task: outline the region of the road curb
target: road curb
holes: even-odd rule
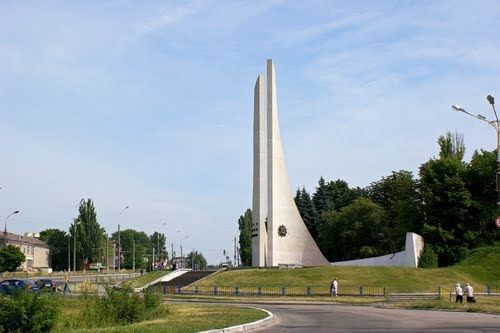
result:
[[[257,321],[245,324],[228,327],[226,328],[210,330],[199,332],[200,333],[222,333],[239,332],[243,332],[262,327],[273,324],[274,322],[274,315],[270,312],[266,310],[260,308],[252,307],[246,307],[259,310],[266,312],[268,315],[268,317],[261,319]]]

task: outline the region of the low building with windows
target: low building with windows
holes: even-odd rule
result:
[[[20,269],[25,270],[42,269],[46,269],[50,267],[50,251],[49,246],[38,238],[40,234],[34,233],[27,233],[23,236],[11,233],[0,233],[0,242],[1,246],[6,245],[13,245],[19,247],[25,256],[25,261],[21,264]]]

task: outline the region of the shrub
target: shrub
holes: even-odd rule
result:
[[[43,295],[36,293],[25,291],[20,291],[10,295],[0,295],[0,332],[47,332],[51,330],[55,323],[59,310],[57,304],[47,295]]]
[[[148,291],[145,292],[143,297],[133,291],[129,286],[122,288],[110,287],[106,288],[106,295],[102,297],[88,295],[86,299],[85,309],[81,315],[81,322],[77,323],[78,327],[82,327],[82,321],[84,327],[90,328],[93,327],[110,326],[118,324],[124,325],[142,321],[158,316],[164,308],[161,305],[161,296]],[[69,324],[72,328],[76,328],[70,322]]]
[[[147,288],[144,292],[144,303],[145,307],[148,312],[155,312],[160,308],[161,302],[162,299],[160,295],[148,289]]]
[[[420,268],[437,268],[438,266],[438,258],[436,254],[433,249],[429,245],[425,245],[421,255],[420,256],[418,264],[419,269]]]

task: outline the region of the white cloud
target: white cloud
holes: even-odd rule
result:
[[[200,1],[191,1],[180,5],[172,6],[168,7],[161,10],[161,14],[151,19],[140,27],[139,32],[142,34],[147,34],[162,29],[171,24],[179,22],[185,18],[194,14],[202,7]]]

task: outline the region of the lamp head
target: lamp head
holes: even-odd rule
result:
[[[465,109],[458,105],[452,105],[452,108],[454,111],[465,112]]]
[[[16,214],[19,213],[19,210],[17,210],[12,213],[12,214]]]
[[[486,97],[488,101],[491,105],[494,105],[494,96],[490,95],[489,95]]]

